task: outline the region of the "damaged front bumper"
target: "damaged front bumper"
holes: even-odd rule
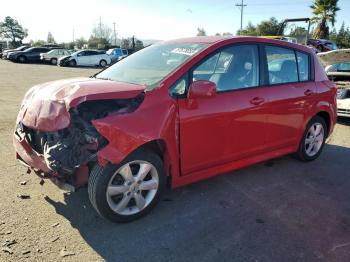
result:
[[[26,167],[28,168],[27,173],[31,173],[32,171],[41,179],[40,182],[41,186],[44,182],[44,179],[48,179],[52,181],[55,185],[64,190],[74,192],[76,189],[77,185],[73,185],[66,183],[60,178],[58,174],[49,169],[49,168],[46,164],[45,160],[43,156],[32,149],[27,140],[25,132],[21,129],[21,125],[19,124],[16,129],[14,133],[13,139],[13,143],[16,153],[16,159]]]
[[[85,129],[79,129],[73,125],[66,129],[55,132],[41,132],[24,126],[23,123],[19,122],[14,133],[13,142],[15,148],[17,161],[18,160],[41,178],[41,184],[45,179],[49,179],[61,188],[68,189],[73,192],[77,187],[85,185],[88,179],[89,167],[88,165],[97,161],[96,152],[106,144],[106,140],[97,134],[93,136]]]
[[[98,131],[94,125],[99,122],[98,119],[103,119],[111,114],[124,114],[133,111],[143,101],[143,94],[132,99],[106,100],[86,101],[71,109],[66,113],[57,114],[61,120],[63,116],[69,120],[66,127],[62,128],[53,128],[53,124],[49,125],[47,122],[51,123],[54,119],[39,118],[32,121],[26,121],[30,124],[39,123],[45,130],[43,131],[38,128],[32,127],[23,120],[21,112],[18,118],[13,140],[16,153],[16,158],[23,164],[33,171],[42,179],[50,179],[61,188],[64,185],[69,185],[70,190],[83,186],[88,182],[89,171],[98,161],[102,161],[105,165],[105,159],[98,159],[98,153],[102,151],[110,142]]]

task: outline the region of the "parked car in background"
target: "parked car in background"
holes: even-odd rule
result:
[[[338,116],[345,117],[350,117],[350,49],[341,49],[323,53],[319,53],[318,55],[322,63],[325,67],[325,70],[329,79],[335,82],[337,89],[337,112]]]
[[[13,52],[22,51],[26,50],[27,49],[31,47],[28,45],[23,45],[15,49],[11,49],[3,50],[2,55],[2,59],[8,59],[9,54]]]
[[[336,121],[336,86],[328,78],[315,53],[308,47],[287,42],[255,37],[196,37],[163,42],[140,50],[90,78],[68,79],[37,85],[27,92],[20,108],[13,140],[17,158],[28,167],[32,168],[39,177],[50,178],[57,183],[75,188],[88,184],[88,193],[92,205],[100,215],[115,222],[127,222],[143,216],[155,206],[168,181],[172,187],[178,187],[259,162],[293,153],[302,161],[313,161],[320,155],[326,139],[332,132]],[[81,51],[72,56],[75,60],[78,56]]]
[[[58,61],[58,65],[61,66],[96,66],[105,67],[110,64],[111,64],[111,60],[110,56],[105,53],[105,51],[93,50],[80,50],[70,55],[61,57]]]
[[[111,57],[112,63],[116,62],[128,56],[128,51],[127,49],[119,48],[111,48],[113,49],[109,49],[106,53],[107,54]]]
[[[59,49],[54,49],[46,53],[41,53],[40,56],[41,61],[45,62],[49,62],[54,65],[57,65],[58,59],[64,56],[66,56],[71,54],[76,51],[75,50]]]
[[[338,49],[337,45],[333,42],[329,40],[321,39],[308,39],[307,44],[308,45],[313,47],[316,48],[317,52],[325,52],[329,51],[336,50]]]
[[[51,50],[50,48],[42,47],[32,47],[23,51],[19,51],[13,52],[8,55],[8,59],[15,62],[25,63],[26,62],[36,62],[40,61],[40,54],[49,52]]]
[[[326,71],[329,78],[335,82],[337,86],[337,108],[338,116],[345,117],[350,117],[350,62],[346,63],[342,63],[330,65],[326,67]]]

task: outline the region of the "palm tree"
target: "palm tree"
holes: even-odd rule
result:
[[[322,38],[328,38],[329,36],[329,28],[327,23],[329,22],[334,26],[336,14],[336,12],[340,10],[338,6],[338,0],[315,0],[313,4],[309,7],[312,9],[313,16],[311,20],[313,24],[317,24],[316,28],[313,33],[313,38],[319,39]]]

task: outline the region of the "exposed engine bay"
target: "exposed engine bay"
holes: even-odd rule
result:
[[[92,123],[92,120],[105,118],[109,115],[117,113],[118,114],[128,113],[133,111],[143,102],[144,92],[136,97],[131,99],[99,100],[86,101],[80,104],[76,107],[69,110],[70,118],[70,125],[66,128],[53,132],[44,132],[36,130],[23,126],[21,127],[26,134],[26,138],[33,149],[38,153],[44,156],[45,161],[50,170],[56,173],[63,178],[69,183],[71,176],[77,168],[82,165],[86,165],[97,162],[96,153],[109,143],[95,128]]]

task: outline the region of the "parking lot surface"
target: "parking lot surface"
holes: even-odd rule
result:
[[[350,120],[340,119],[320,158],[312,163],[302,163],[289,156],[256,165],[166,193],[160,203],[148,216],[129,224],[113,224],[100,218],[89,203],[86,187],[75,193],[66,193],[49,182],[41,186],[37,177],[25,173],[26,169],[15,161],[12,145],[12,133],[21,100],[26,91],[33,85],[48,81],[70,77],[89,76],[96,73],[99,69],[77,68],[67,68],[35,64],[18,64],[0,60],[0,195],[0,240],[1,246],[0,261],[191,261],[350,261]]]

